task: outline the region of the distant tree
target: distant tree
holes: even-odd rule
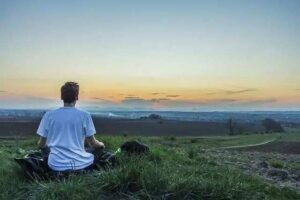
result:
[[[236,125],[232,118],[230,118],[229,120],[228,118],[227,125],[229,133],[229,135],[234,135],[235,131],[235,127]]]
[[[263,127],[265,128],[265,132],[269,133],[270,132],[284,132],[284,130],[280,123],[270,118],[267,118],[263,120],[262,123]]]
[[[162,117],[160,115],[156,114],[151,114],[147,117],[150,119],[156,119],[154,120],[162,119]]]
[[[240,135],[244,134],[244,129],[242,125],[241,125],[238,130],[238,131]]]

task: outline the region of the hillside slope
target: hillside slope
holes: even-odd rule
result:
[[[231,165],[226,165],[226,162],[220,162],[212,156],[214,152],[205,150],[212,147],[229,146],[251,142],[261,142],[267,140],[275,136],[269,135],[263,135],[261,136],[223,137],[209,138],[152,137],[111,137],[107,136],[99,138],[106,143],[107,149],[116,150],[124,141],[134,139],[139,140],[149,145],[151,149],[151,154],[142,157],[121,155],[120,159],[120,165],[113,169],[107,171],[97,172],[88,175],[74,176],[63,180],[29,182],[23,179],[22,172],[12,159],[23,155],[27,151],[35,148],[36,139],[29,139],[20,141],[12,140],[2,140],[0,144],[0,157],[1,161],[0,166],[0,199],[101,199],[221,199],[299,199],[300,195],[297,191],[286,187],[280,188],[265,181],[258,176],[253,176],[245,175],[242,170]]]

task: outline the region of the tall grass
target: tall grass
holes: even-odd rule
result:
[[[0,199],[60,199],[64,200],[73,199],[163,199],[219,199],[223,200],[236,199],[299,199],[300,195],[296,192],[288,189],[280,189],[265,183],[260,178],[247,176],[236,170],[225,166],[220,166],[202,155],[206,152],[198,152],[199,148],[184,146],[180,148],[171,148],[151,142],[151,138],[137,138],[143,141],[150,144],[151,151],[148,155],[142,156],[135,156],[119,155],[119,165],[113,169],[97,172],[91,174],[76,176],[72,176],[67,179],[33,182],[26,181],[23,177],[20,168],[13,162],[12,158],[20,154],[10,146],[2,146],[0,153],[1,164],[0,165]],[[125,137],[105,137],[104,141],[109,149],[116,149],[123,141]],[[24,147],[33,147],[34,142],[25,142]],[[180,138],[176,138],[173,142],[180,142]]]

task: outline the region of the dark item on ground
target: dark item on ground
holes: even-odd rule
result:
[[[146,145],[142,143],[135,141],[129,141],[125,142],[125,143],[121,145],[121,150],[123,153],[134,154],[141,154],[148,153],[149,151],[149,147]]]

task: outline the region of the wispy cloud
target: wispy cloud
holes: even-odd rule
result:
[[[127,96],[123,98],[125,99],[123,100],[130,100],[141,99],[143,99],[137,96]]]
[[[209,95],[207,96],[214,95],[218,95],[216,94],[225,95],[232,95],[246,93],[254,92],[258,91],[258,89],[252,88],[244,88],[246,89],[232,90],[219,90],[206,92],[205,95]]]
[[[181,95],[166,95],[166,97],[173,98],[179,97]]]
[[[146,99],[138,97],[134,96],[136,97],[126,97],[120,102],[125,103],[157,103],[163,101],[168,101],[171,99],[167,98],[158,98]]]
[[[214,95],[218,93],[216,92],[208,92],[204,94],[208,95]]]
[[[106,100],[103,98],[97,97],[93,97],[90,99],[97,100]]]
[[[128,96],[119,101],[113,101],[99,97],[94,97],[89,100],[79,100],[79,106],[83,106],[95,108],[106,109],[132,109],[145,110],[149,109],[162,110],[185,110],[183,111],[192,110],[243,110],[264,109],[272,107],[273,103],[276,103],[278,100],[274,98],[258,99],[249,99],[227,98],[218,98],[207,100],[195,100],[189,99],[185,100],[170,98],[143,98],[136,96]],[[38,97],[29,96],[5,97],[2,96],[0,99],[0,105],[6,105],[6,107],[15,108],[23,106],[31,108],[36,107],[46,108],[53,107],[61,105],[61,101],[58,99],[50,99]]]
[[[251,100],[241,101],[240,103],[244,105],[261,105],[271,103],[277,102],[277,99],[273,98],[268,98],[270,99],[257,99]]]
[[[153,92],[152,95],[160,95],[165,93],[157,92]]]
[[[239,94],[253,92],[257,91],[257,89],[251,88],[246,88],[248,89],[234,90],[227,90],[226,89],[225,94],[230,95]]]
[[[207,102],[210,104],[215,104],[218,103],[216,104],[224,103],[228,103],[237,102],[240,100],[236,99],[228,99],[224,98],[226,99],[217,99],[209,101]]]
[[[4,90],[0,90],[0,93],[7,93],[9,91]]]
[[[149,102],[155,102],[168,101],[172,99],[167,98],[153,98],[149,100],[151,101]]]

